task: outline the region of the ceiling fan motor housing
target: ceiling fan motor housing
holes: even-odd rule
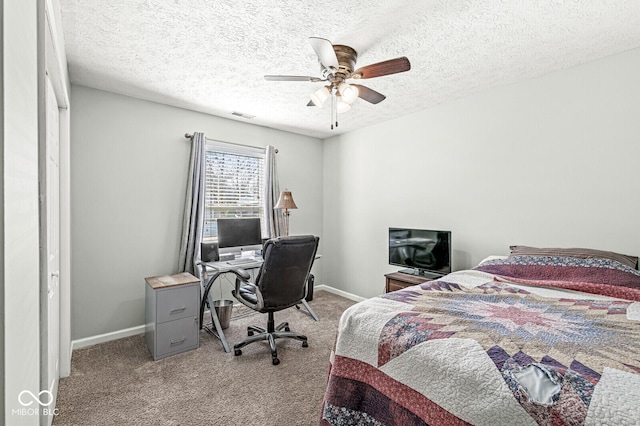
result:
[[[332,77],[328,77],[332,83],[339,83],[351,77],[351,75],[354,70],[357,57],[357,52],[351,47],[344,45],[332,45],[339,63],[339,69],[334,72]]]

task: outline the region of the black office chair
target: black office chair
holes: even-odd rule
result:
[[[248,338],[234,345],[234,353],[237,356],[242,354],[241,348],[256,341],[268,340],[271,352],[273,365],[279,365],[275,340],[279,338],[290,338],[301,340],[303,348],[308,346],[307,337],[299,333],[291,332],[288,323],[284,322],[274,328],[274,312],[288,308],[298,304],[305,298],[307,290],[307,281],[317,250],[319,238],[309,234],[309,236],[297,236],[281,237],[267,241],[264,245],[263,254],[264,262],[256,278],[255,283],[249,282],[250,276],[246,271],[237,270],[235,288],[232,292],[233,296],[246,306],[259,312],[268,314],[267,328],[252,326],[247,327]]]

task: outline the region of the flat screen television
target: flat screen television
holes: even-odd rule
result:
[[[389,264],[404,267],[400,272],[431,277],[438,277],[451,273],[451,231],[398,228],[389,228]]]
[[[262,238],[260,218],[222,218],[217,220],[218,245],[220,254],[227,254],[231,253],[238,254],[244,251],[257,250],[261,250],[262,246]]]

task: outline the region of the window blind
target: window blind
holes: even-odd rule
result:
[[[226,147],[222,144],[207,146],[206,156],[205,217],[203,238],[212,241],[217,240],[217,218],[226,218],[259,217],[264,224],[264,204],[263,200],[264,176],[264,153],[258,150],[250,148],[244,149],[238,146]]]

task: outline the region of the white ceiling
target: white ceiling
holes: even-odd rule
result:
[[[256,116],[250,123],[323,138],[366,126],[459,98],[481,90],[573,66],[640,46],[640,0],[392,0],[343,0],[339,1],[275,0],[59,0],[71,79],[73,83],[244,121],[230,114],[235,111]],[[354,47],[359,55],[356,68],[400,56],[408,56],[413,68],[404,73],[364,80],[358,82],[388,96],[381,104],[373,105],[360,99],[354,103],[351,110],[339,116],[339,128],[330,131],[330,108],[306,107],[310,94],[323,83],[297,82],[266,82],[262,75],[273,74],[320,76],[318,61],[308,41],[311,35]]]

